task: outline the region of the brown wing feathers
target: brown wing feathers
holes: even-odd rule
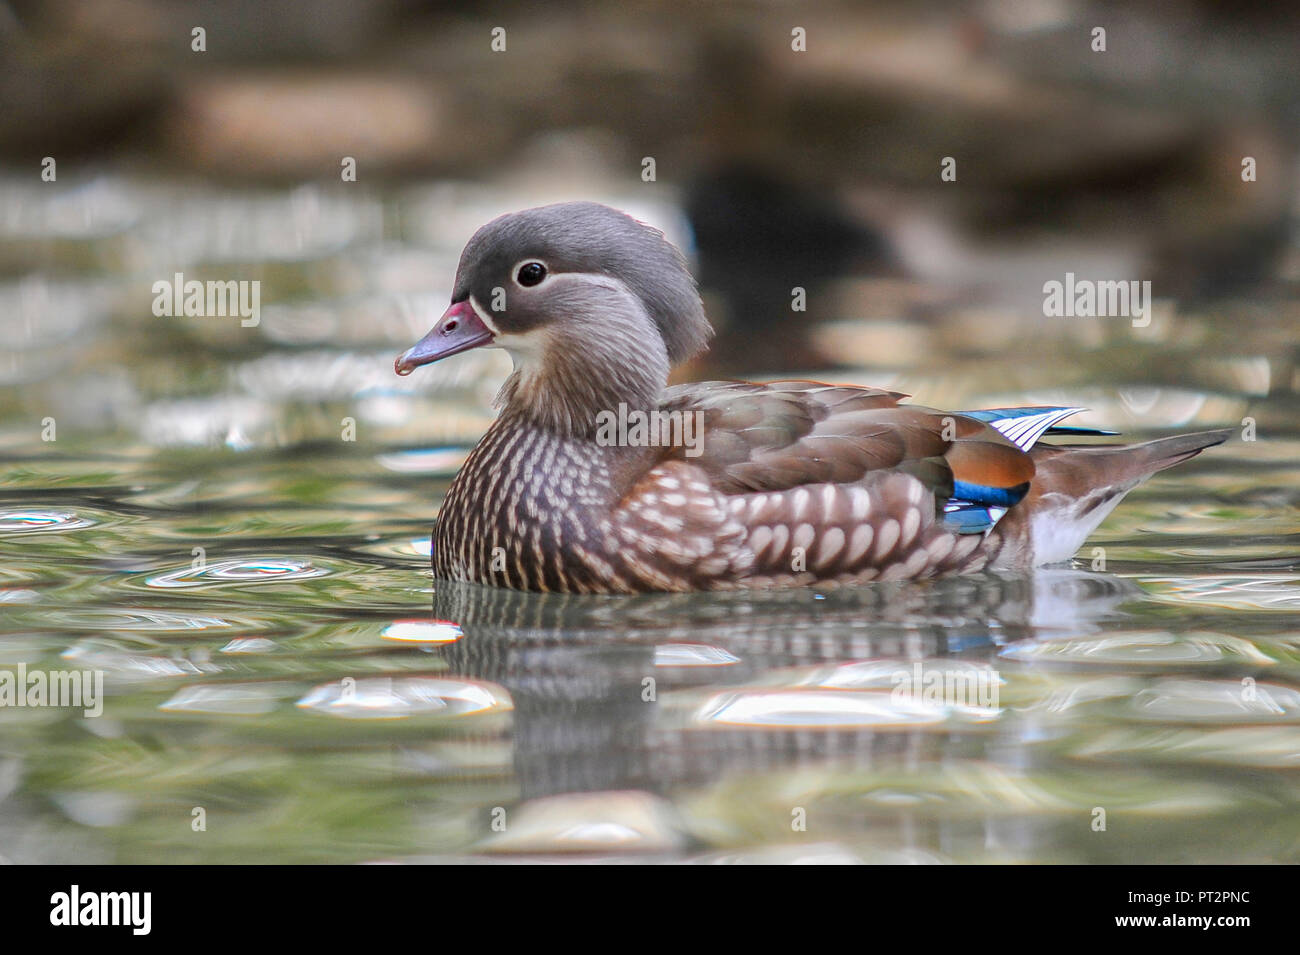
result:
[[[707,471],[715,489],[727,494],[786,490],[813,483],[854,484],[874,472],[896,469],[914,475],[940,499],[951,496],[953,480],[999,488],[1013,488],[1031,479],[1034,469],[1032,459],[996,430],[975,419],[916,406],[898,406],[902,393],[799,382],[779,382],[768,385],[714,383],[673,389],[664,408],[702,413],[703,455],[685,460]]]
[[[663,407],[703,415],[704,452],[693,459],[676,450],[626,497],[608,530],[626,545],[644,546],[658,536],[645,559],[633,556],[621,569],[625,575],[669,590],[689,586],[724,586],[739,573],[747,586],[829,579],[860,580],[923,576],[972,568],[986,559],[982,536],[956,536],[936,520],[943,500],[952,494],[954,480],[1003,488],[1024,484],[1033,474],[1033,460],[995,430],[976,420],[913,406],[899,407],[900,393],[784,381],[770,386],[714,383],[673,389]],[[697,565],[708,554],[708,568]]]
[[[1028,483],[1035,474],[1035,466],[1032,458],[1009,441],[999,442],[983,436],[978,439],[964,439],[954,442],[945,455],[945,459],[956,481],[993,488],[1012,488]]]

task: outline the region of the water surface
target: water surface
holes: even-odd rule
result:
[[[1293,301],[1170,311],[1149,330],[944,306],[921,315],[890,310],[897,284],[855,280],[831,323],[800,329],[841,359],[828,376],[897,388],[939,408],[1050,402],[1091,407],[1083,422],[1140,436],[1246,423],[1245,434],[1133,492],[1069,566],[1036,574],[753,594],[580,598],[508,593],[434,583],[428,569],[429,529],[451,476],[491,417],[490,400],[507,367],[500,353],[472,354],[398,380],[391,358],[422,333],[444,301],[460,242],[492,213],[540,199],[439,183],[379,193],[318,187],[244,192],[107,172],[55,197],[35,184],[6,179],[0,234],[0,327],[8,345],[0,369],[0,667],[103,672],[105,710],[0,707],[0,855],[13,862],[354,862],[578,858],[723,862],[1300,862],[1300,447]],[[154,317],[150,284],[173,274],[261,280],[262,320]],[[898,674],[936,674],[996,689],[996,700],[899,695]],[[674,224],[672,200],[611,192],[600,197]]]

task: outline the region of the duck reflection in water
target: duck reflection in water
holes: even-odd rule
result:
[[[456,676],[499,684],[514,702],[513,752],[520,797],[526,800],[560,793],[632,789],[663,793],[673,787],[703,785],[733,772],[790,768],[831,759],[863,766],[888,755],[912,762],[999,744],[986,732],[973,741],[959,733],[898,732],[885,693],[871,694],[886,712],[784,711],[773,691],[852,684],[876,663],[874,679],[854,689],[890,690],[893,671],[909,671],[915,661],[979,667],[995,665],[999,647],[1012,642],[1095,633],[1119,606],[1142,592],[1126,578],[1069,569],[1049,569],[1022,576],[979,575],[920,583],[898,582],[820,592],[814,589],[610,597],[528,593],[461,583],[436,581],[432,616],[462,628],[462,638],[437,649]],[[718,702],[751,691],[772,701],[773,709],[733,719],[718,715]]]

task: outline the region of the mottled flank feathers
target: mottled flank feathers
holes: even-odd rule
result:
[[[1020,450],[994,429],[976,419],[898,404],[897,393],[799,382],[766,384],[708,383],[669,389],[663,408],[704,414],[704,454],[689,459],[680,448],[609,448],[519,425],[508,414],[499,419],[469,459],[450,489],[437,529],[433,564],[437,576],[521,589],[586,593],[724,589],[920,578],[1035,563],[1035,519],[1044,516],[1068,536],[1086,535],[1124,492],[1176,458],[1149,449],[1153,447]],[[945,519],[945,506],[961,483],[1018,488],[1023,501],[993,528],[973,535]],[[1225,437],[1216,432],[1173,439],[1183,457]],[[1042,556],[1059,561],[1057,534]],[[1092,462],[1102,462],[1115,477],[1089,471]]]

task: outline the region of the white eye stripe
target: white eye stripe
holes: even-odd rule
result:
[[[627,289],[629,288],[625,282],[618,278],[602,272],[572,272],[567,274],[575,278],[596,284]]]
[[[601,272],[555,271],[545,260],[535,257],[528,257],[515,263],[510,272],[511,280],[517,283],[518,270],[524,265],[534,263],[541,265],[547,271],[543,281],[547,281],[562,276],[572,279],[578,279],[605,286],[631,292],[630,287],[620,279],[614,276]]]
[[[469,303],[480,320],[494,336],[499,336],[501,332],[491,318],[491,313],[484,309],[472,294],[468,298]]]
[[[547,279],[562,277],[587,282],[591,284],[619,291],[635,299],[635,294],[630,287],[620,280],[604,273],[574,272],[553,273],[548,270]],[[477,315],[486,327],[498,338],[504,336],[517,337],[518,333],[504,332],[495,322],[493,313],[483,307],[474,295],[470,294],[467,299]],[[530,262],[544,264],[541,259],[529,258],[520,261],[515,268],[516,273],[518,266]]]

